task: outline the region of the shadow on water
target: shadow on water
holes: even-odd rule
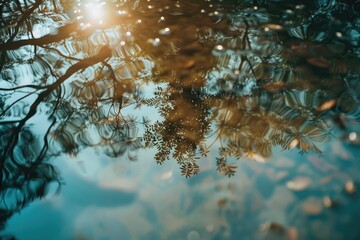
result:
[[[215,153],[217,172],[233,177],[238,166],[237,160],[245,158],[265,163],[277,148],[283,150],[298,148],[300,153],[313,152],[321,154],[323,150],[318,146],[337,138],[356,147],[359,145],[360,39],[358,1],[315,1],[306,5],[300,1],[139,1],[57,1],[31,0],[27,1],[3,1],[0,5],[0,105],[1,227],[14,214],[35,200],[46,196],[49,183],[56,183],[59,188],[63,185],[61,174],[51,163],[51,159],[67,154],[75,157],[86,148],[94,148],[112,158],[126,157],[130,161],[137,161],[137,151],[143,148],[156,149],[155,159],[160,165],[169,160],[176,161],[185,177],[190,177],[201,172],[199,160]],[[130,204],[136,194],[99,189],[78,179],[71,182],[81,188],[73,200],[88,206],[99,194],[104,198],[103,205],[116,205],[117,197]],[[258,178],[255,184],[266,186],[269,178]],[[262,196],[269,199],[273,191],[268,189]]]

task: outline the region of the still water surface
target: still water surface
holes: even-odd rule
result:
[[[185,1],[157,0],[27,0],[11,1],[5,0],[0,3],[0,161],[1,166],[0,205],[1,239],[189,239],[360,239],[358,220],[360,216],[358,185],[360,181],[360,104],[360,24],[359,1],[321,0],[311,2],[276,0],[251,1],[209,0]]]

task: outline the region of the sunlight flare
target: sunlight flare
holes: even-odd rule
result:
[[[105,14],[104,5],[107,3],[103,2],[99,3],[95,2],[90,2],[86,4],[85,5],[85,12],[86,16],[90,21],[90,19],[100,21],[98,20],[103,20],[103,18]]]

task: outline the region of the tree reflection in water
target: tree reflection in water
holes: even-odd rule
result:
[[[61,185],[60,174],[49,162],[49,158],[65,153],[75,155],[85,147],[99,147],[110,157],[126,156],[131,160],[136,160],[136,150],[144,146],[157,148],[156,161],[160,163],[173,158],[180,164],[182,174],[187,177],[199,172],[198,158],[208,154],[212,147],[219,146],[216,161],[218,171],[229,176],[235,174],[237,158],[247,157],[261,162],[271,155],[273,147],[280,146],[284,149],[299,148],[301,152],[313,151],[321,153],[317,143],[329,140],[334,118],[346,128],[348,119],[359,119],[358,79],[360,68],[356,19],[359,17],[352,3],[341,1],[341,9],[336,1],[323,5],[304,6],[284,3],[284,9],[270,1],[254,5],[254,1],[224,1],[211,7],[202,3],[173,3],[169,1],[156,1],[149,4],[144,1],[122,1],[106,3],[102,8],[104,19],[82,15],[83,9],[70,1],[38,1],[4,1],[1,5],[1,55],[0,110],[1,152],[1,217],[3,221],[35,199],[43,197],[50,182],[57,182]],[[162,118],[154,123],[147,120],[124,114],[125,110],[138,108],[149,106],[157,109]],[[149,98],[142,93],[142,86],[149,83],[158,85],[153,97]],[[322,24],[330,19],[334,24]],[[269,13],[278,13],[281,18]]]

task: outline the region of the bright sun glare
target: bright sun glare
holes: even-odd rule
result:
[[[88,19],[100,20],[103,18],[104,14],[104,8],[105,2],[99,3],[95,2],[91,2],[86,4],[85,5],[85,13]]]
[[[80,21],[80,26],[90,26],[93,24],[101,24],[105,21],[106,13],[106,2],[99,0],[86,0],[84,1],[78,0],[77,7],[73,12],[77,15],[76,19]]]

